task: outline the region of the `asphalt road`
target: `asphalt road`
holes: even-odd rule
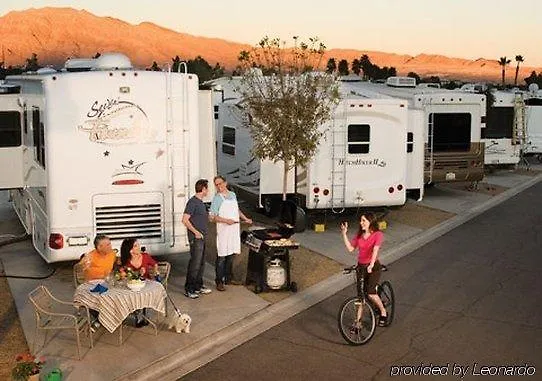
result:
[[[379,328],[369,344],[359,347],[348,346],[337,331],[336,315],[341,301],[354,293],[353,285],[184,377],[183,380],[244,380],[272,381],[283,380],[420,380],[462,379],[467,380],[492,380],[517,378],[493,374],[534,374],[526,379],[542,380],[542,306],[540,302],[542,259],[542,182],[525,191],[396,262],[384,276],[393,282],[397,301],[395,321],[391,327]]]

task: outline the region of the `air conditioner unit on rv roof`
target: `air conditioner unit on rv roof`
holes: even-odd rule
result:
[[[114,70],[131,69],[133,68],[130,60],[127,56],[121,53],[105,53],[96,58],[72,58],[67,60],[64,67],[67,71],[75,72],[79,71],[100,70]]]
[[[392,87],[400,87],[415,88],[416,86],[416,79],[411,77],[405,77],[393,76],[386,79],[386,85]]]

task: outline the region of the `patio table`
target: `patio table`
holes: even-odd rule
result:
[[[98,316],[98,320],[106,330],[112,333],[120,326],[129,314],[139,309],[150,308],[164,315],[166,311],[165,299],[167,295],[163,285],[159,282],[151,280],[145,280],[145,286],[139,291],[133,291],[122,284],[108,285],[105,281],[99,282],[87,282],[77,287],[74,296],[74,303],[85,305],[99,312]],[[109,289],[102,294],[90,291],[99,283],[106,285]]]

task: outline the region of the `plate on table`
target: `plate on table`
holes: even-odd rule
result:
[[[145,282],[141,280],[132,280],[127,282],[127,286],[130,290],[135,291],[139,291],[145,286]]]
[[[103,279],[93,279],[88,281],[87,282],[87,283],[95,285],[96,284],[101,283],[105,283],[105,280]]]

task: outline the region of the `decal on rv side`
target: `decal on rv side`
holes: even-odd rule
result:
[[[338,162],[339,165],[363,166],[371,166],[386,167],[386,162],[383,160],[378,158],[365,160],[362,159],[348,160],[341,158]]]
[[[132,102],[124,100],[107,98],[103,101],[94,101],[86,114],[86,119],[78,127],[79,130],[89,134],[89,140],[93,142],[105,144],[114,145],[138,142],[149,142],[155,140],[156,132],[151,127],[148,117],[144,110],[138,105]]]
[[[126,164],[121,164],[121,168],[116,170],[115,171],[112,176],[113,180],[112,185],[130,185],[143,184],[144,182],[142,178],[143,174],[140,169],[146,162],[135,163],[133,160],[129,160]]]

